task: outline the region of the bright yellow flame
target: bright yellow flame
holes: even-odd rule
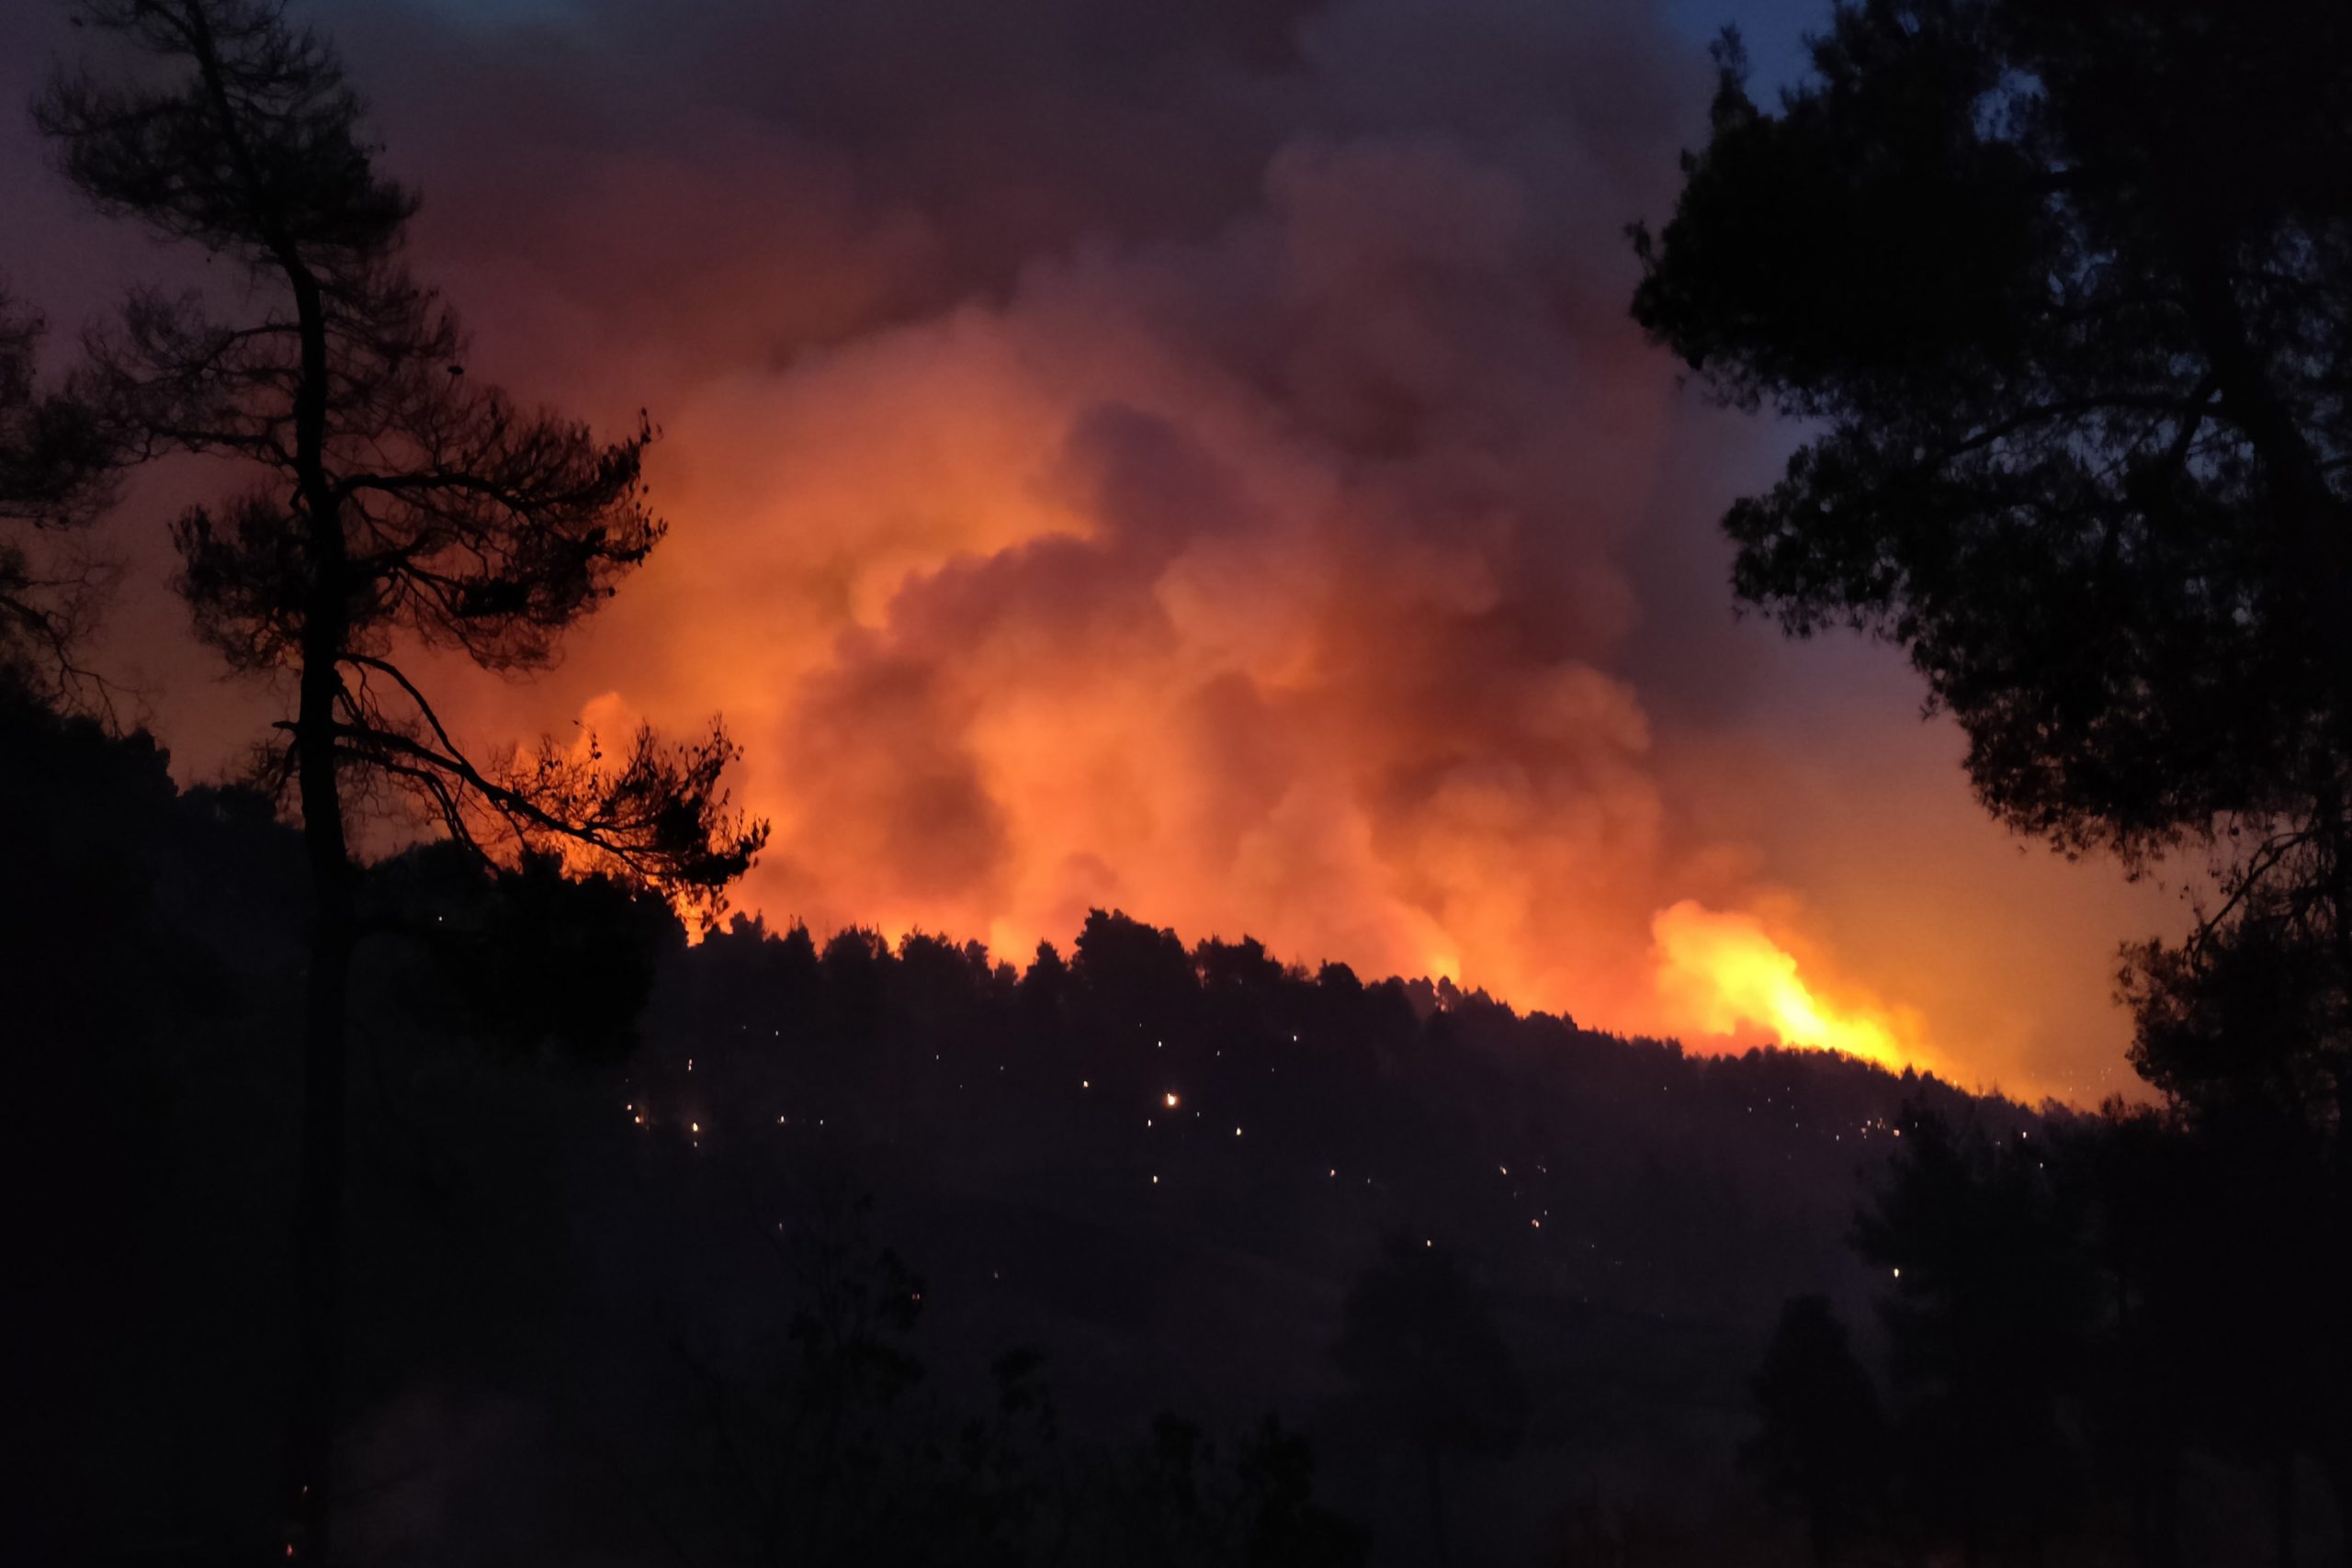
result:
[[[1743,1025],[1770,1032],[1784,1045],[1832,1049],[1896,1069],[1922,1055],[1915,1045],[1906,1045],[1884,1016],[1872,1010],[1838,1008],[1822,1000],[1799,975],[1797,959],[1771,938],[1754,916],[1712,910],[1686,899],[1658,913],[1653,921],[1658,993],[1671,1027],[1704,1034],[1731,1035]]]

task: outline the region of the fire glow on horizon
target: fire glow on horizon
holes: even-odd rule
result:
[[[1744,1029],[1767,1031],[1783,1046],[1836,1050],[1894,1070],[1922,1064],[1915,1023],[1906,1028],[1877,1009],[1839,1007],[1826,1000],[1802,977],[1797,958],[1772,940],[1754,916],[1711,910],[1686,899],[1661,911],[1653,919],[1658,996],[1671,1027],[1704,1037],[1737,1037]]]
[[[1658,911],[1650,919],[1649,978],[1652,995],[1646,1000],[1617,1001],[1618,1016],[1594,1019],[1604,1027],[1674,1034],[1694,1050],[1739,1049],[1764,1036],[1784,1048],[1831,1050],[1894,1071],[1934,1065],[1922,1021],[1905,1010],[1830,999],[1816,976],[1809,981],[1796,954],[1773,937],[1764,919],[1752,913],[1712,908],[1686,897]],[[605,694],[582,713],[574,756],[593,759],[601,728],[636,720],[617,694]],[[1476,987],[1450,941],[1428,953],[1425,976]],[[1020,948],[1054,937],[1030,934],[1000,918],[989,923],[989,938],[998,957],[1012,958]],[[920,924],[884,920],[877,927],[893,945]],[[1560,1006],[1559,998],[1511,995],[1507,992],[1498,999],[1525,1007]],[[1163,1103],[1174,1109],[1180,1096],[1169,1090]]]

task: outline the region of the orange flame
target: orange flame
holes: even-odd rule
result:
[[[1657,913],[1652,927],[1657,964],[1657,987],[1669,1027],[1703,1035],[1730,1036],[1746,1028],[1770,1032],[1784,1045],[1838,1051],[1895,1070],[1920,1061],[1924,1054],[1916,1039],[1916,1025],[1871,1006],[1841,1007],[1824,999],[1800,975],[1798,959],[1771,938],[1756,916],[1710,909],[1686,899]]]

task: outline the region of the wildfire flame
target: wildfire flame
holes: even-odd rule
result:
[[[1818,996],[1800,975],[1798,959],[1769,936],[1761,921],[1752,915],[1713,910],[1686,899],[1659,912],[1653,921],[1658,997],[1670,1028],[1703,1035],[1732,1036],[1746,1029],[1768,1032],[1784,1045],[1836,1050],[1895,1070],[1921,1059],[1921,1049],[1905,1042],[1903,1022],[1874,1007],[1839,1007]]]

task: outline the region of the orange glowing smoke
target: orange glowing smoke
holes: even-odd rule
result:
[[[1734,1037],[1754,1030],[1768,1032],[1784,1045],[1831,1049],[1897,1070],[1920,1059],[1916,1021],[1898,1020],[1873,1007],[1840,1008],[1819,997],[1800,975],[1798,959],[1769,936],[1761,921],[1750,915],[1713,910],[1685,899],[1659,912],[1653,920],[1657,989],[1669,1028],[1704,1036]]]
[[[678,532],[568,670],[576,710],[600,733],[639,713],[675,731],[720,708],[745,746],[737,798],[775,829],[738,903],[775,921],[968,934],[1018,963],[1043,939],[1065,944],[1096,906],[1175,928],[1186,941],[1253,935],[1292,962],[1345,961],[1366,976],[1428,975],[1608,1028],[1726,1037],[1747,1026],[1894,1063],[1895,1033],[1827,1007],[1755,927],[1760,965],[1690,958],[1655,985],[1651,913],[1681,898],[1747,909],[1774,892],[1750,854],[1684,818],[1642,694],[1615,665],[1638,615],[1620,559],[1665,460],[1669,380],[1611,313],[1566,333],[1546,294],[1510,287],[1534,238],[1520,188],[1429,151],[1377,148],[1286,154],[1271,178],[1272,214],[1171,273],[1168,256],[1036,271],[1008,301],[899,327],[686,400],[659,461]],[[1228,315],[1288,324],[1275,338],[1203,336],[1197,323]],[[1482,344],[1548,343],[1500,378]]]
[[[1644,598],[1624,563],[1655,519],[1677,448],[1672,376],[1624,318],[1615,226],[1560,229],[1547,214],[1623,211],[1622,194],[1587,160],[1543,160],[1596,183],[1572,191],[1444,142],[1301,141],[1271,160],[1258,209],[1201,242],[1041,260],[1006,292],[702,382],[673,398],[654,477],[677,532],[546,683],[488,692],[471,719],[498,733],[539,728],[516,704],[553,699],[607,736],[639,715],[678,733],[723,710],[745,753],[731,785],[775,834],[736,900],[773,922],[952,932],[1023,963],[1041,939],[1065,944],[1096,906],[1175,928],[1186,941],[1253,935],[1291,962],[1344,961],[1366,976],[1430,975],[1606,1028],[1685,1033],[1702,1049],[1755,1031],[1891,1063],[1917,1058],[1882,1014],[1835,1008],[1758,925],[1700,908],[1758,909],[1778,893],[1759,855],[1685,809],[1687,753],[1660,731],[1626,652],[1639,627],[1720,615],[1720,583]],[[1591,309],[1563,310],[1558,277],[1588,278]]]

